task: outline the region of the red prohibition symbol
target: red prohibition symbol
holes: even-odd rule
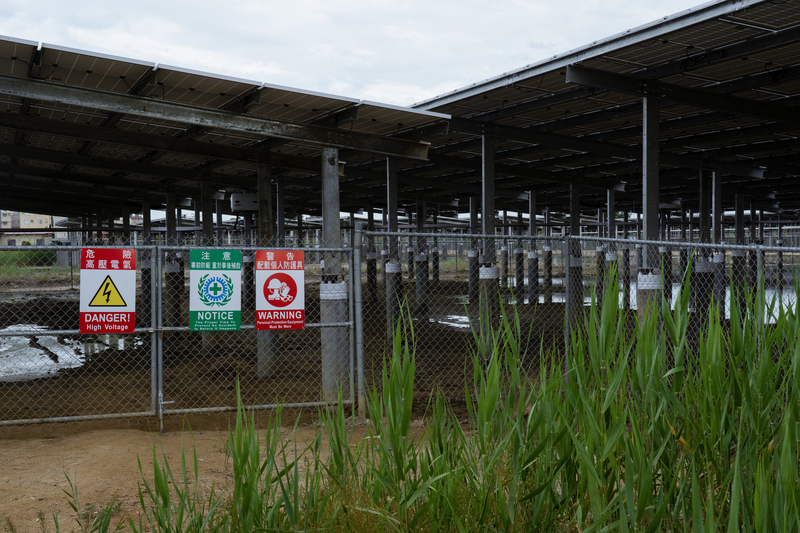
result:
[[[294,279],[289,275],[282,272],[278,272],[269,277],[264,284],[263,291],[265,298],[270,305],[281,308],[287,306],[293,302],[297,295],[297,287]]]

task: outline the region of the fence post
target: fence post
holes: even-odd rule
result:
[[[363,328],[363,314],[361,268],[361,245],[363,233],[363,223],[358,223],[356,227],[355,236],[355,241],[353,251],[353,268],[354,322],[353,326],[355,334],[356,366],[356,374],[358,401],[357,407],[359,416],[366,418],[366,400],[364,378]]]
[[[163,331],[164,323],[163,316],[164,312],[163,303],[162,262],[163,258],[162,251],[157,247],[154,252],[157,277],[157,290],[155,294],[157,305],[157,363],[156,373],[157,375],[157,414],[159,421],[159,430],[162,435],[164,433],[163,414],[163,358],[164,354],[163,337]]]
[[[149,312],[151,355],[151,410],[155,416],[159,413],[159,392],[158,381],[159,377],[158,368],[159,355],[158,340],[159,335],[158,328],[158,307],[159,301],[154,295],[158,294],[157,286],[158,288],[160,277],[160,268],[152,268],[152,263],[149,270],[149,286],[150,296],[147,303]],[[150,258],[157,261],[157,250],[153,247],[146,250]]]

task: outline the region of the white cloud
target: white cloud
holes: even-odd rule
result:
[[[406,105],[505,72],[691,7],[696,0],[625,2],[617,0],[503,0],[421,1],[294,0],[290,2],[247,0],[211,1],[142,0],[135,2],[80,0],[41,0],[35,3],[23,0],[5,0],[0,6],[0,34],[308,89]]]

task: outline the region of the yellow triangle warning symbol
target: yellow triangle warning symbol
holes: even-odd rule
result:
[[[124,299],[114,283],[110,275],[107,275],[89,304],[90,307],[106,306],[121,307],[126,307],[127,305]]]

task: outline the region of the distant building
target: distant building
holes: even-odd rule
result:
[[[55,223],[65,218],[24,212],[0,210],[0,245],[6,246],[33,245],[45,245],[50,243],[55,236],[53,229]]]

